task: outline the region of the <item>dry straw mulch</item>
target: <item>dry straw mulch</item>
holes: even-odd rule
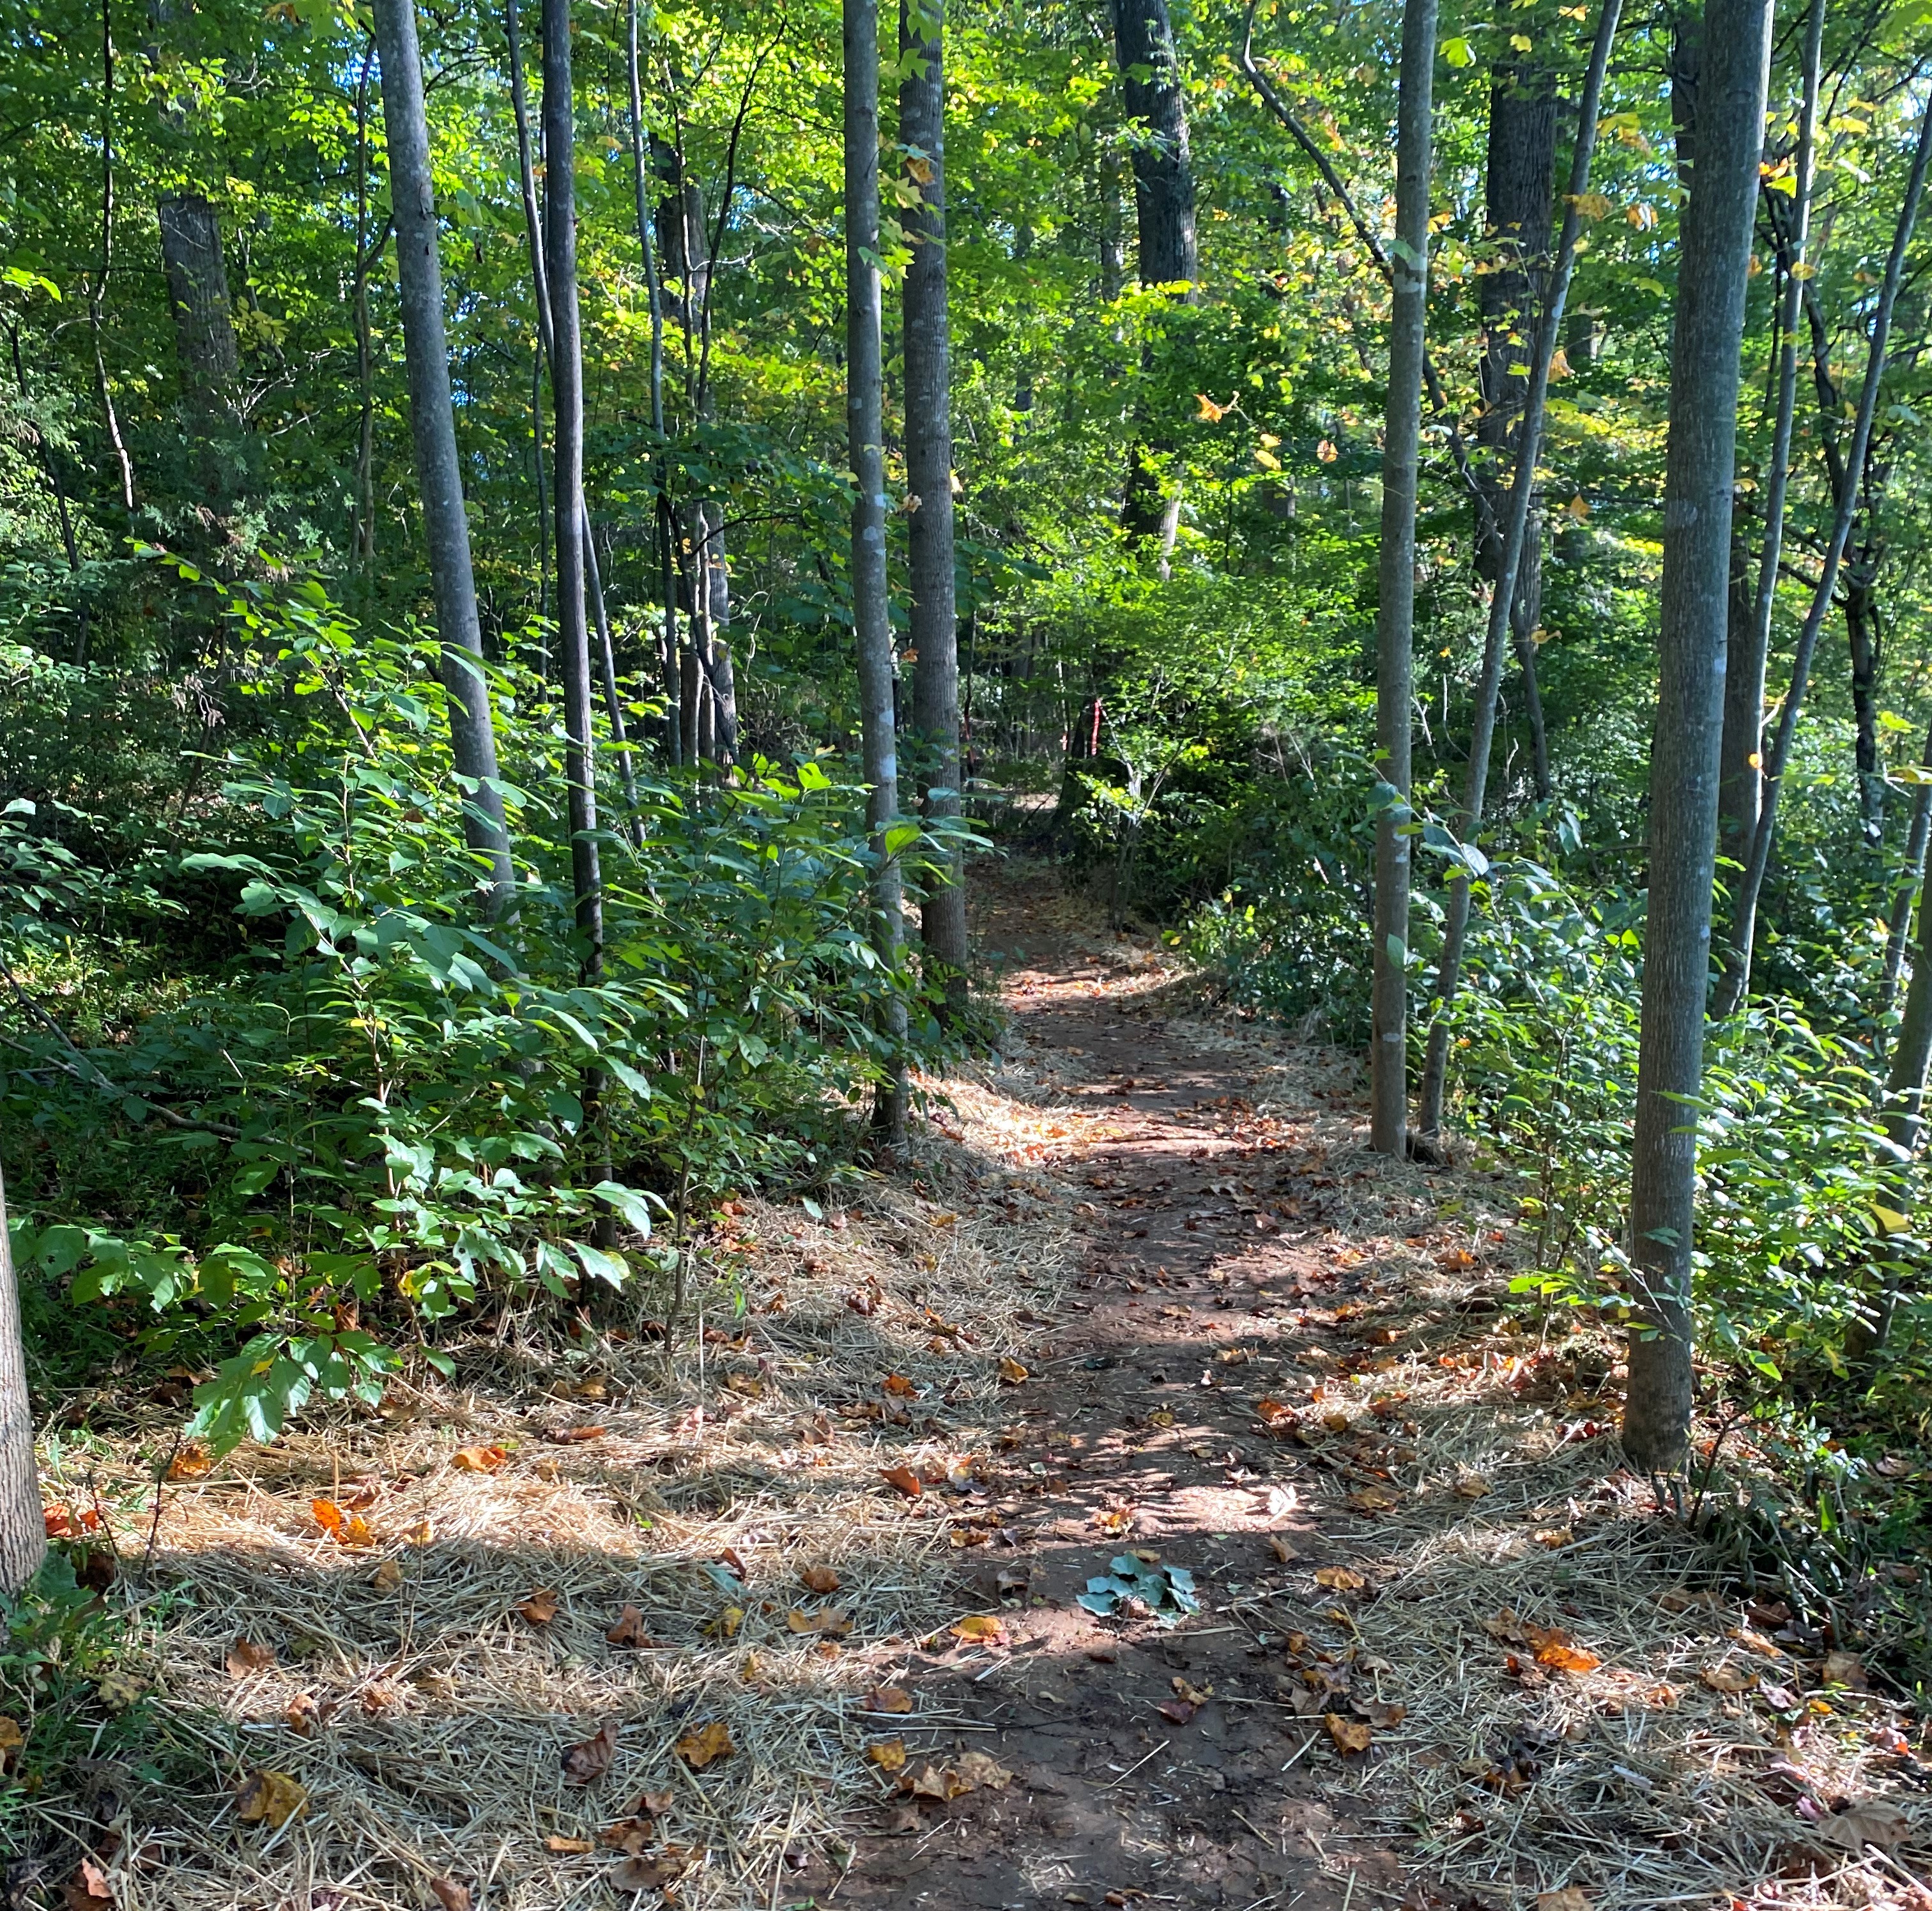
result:
[[[142,1685],[159,1784],[110,1770],[84,1798],[40,1800],[36,1814],[96,1843],[104,1796],[123,1835],[105,1878],[123,1911],[354,1911],[473,1901],[500,1911],[634,1902],[624,1882],[682,1871],[678,1900],[692,1911],[784,1903],[789,1867],[832,1847],[855,1803],[881,1789],[863,1750],[885,1727],[862,1704],[915,1645],[961,1616],[949,1529],[963,1502],[938,1484],[913,1500],[881,1478],[889,1468],[961,1478],[1012,1409],[998,1364],[1024,1348],[1022,1312],[1050,1307],[1062,1280],[1066,1233],[1048,1189],[996,1208],[990,1198],[1054,1124],[986,1085],[969,1091],[961,1142],[932,1138],[911,1184],[876,1181],[843,1212],[746,1202],[718,1229],[674,1358],[650,1340],[587,1330],[562,1346],[512,1329],[458,1346],[453,1383],[426,1372],[392,1388],[380,1412],[315,1415],[272,1448],[248,1450],[164,1493],[152,1560],[144,1566],[155,1459],[168,1454],[173,1415],[136,1408],[133,1432],[64,1442],[47,1495],[127,1509],[109,1522],[140,1604],[124,1682]],[[252,1774],[285,1773],[307,1801],[286,1822],[242,1822]],[[658,1793],[631,1866],[601,1835],[644,1792]],[[570,1782],[566,1754],[610,1724],[608,1769],[588,1786]],[[925,1707],[889,1726],[915,1752],[952,1723]],[[369,1543],[345,1545],[318,1525],[317,1499],[364,1522]],[[733,1748],[699,1769],[675,1747],[716,1724]]]

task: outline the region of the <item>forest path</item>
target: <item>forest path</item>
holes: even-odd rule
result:
[[[1110,935],[1045,872],[1008,868],[982,884],[977,943],[1004,967],[1010,1024],[997,1078],[1008,1096],[1020,1076],[1064,1118],[1048,1168],[1072,1208],[1077,1277],[1040,1338],[989,1479],[1004,1500],[989,1546],[960,1556],[999,1641],[946,1647],[908,1669],[921,1703],[968,1721],[953,1749],[989,1753],[1015,1780],[946,1802],[901,1795],[856,1852],[837,1901],[961,1911],[1060,1904],[1235,1906],[1514,1904],[1567,1911],[1747,1897],[1794,1855],[1811,1902],[1882,1900],[1885,1874],[1791,1816],[1793,1796],[1856,1800],[1871,1780],[1866,1720],[1797,1726],[1756,1710],[1748,1686],[1791,1706],[1804,1641],[1765,1638],[1781,1616],[1709,1591],[1700,1551],[1618,1464],[1604,1388],[1616,1350],[1598,1329],[1540,1333],[1508,1317],[1512,1231],[1493,1173],[1426,1171],[1371,1155],[1358,1058],[1216,1016],[1148,942]],[[1154,1596],[1168,1566],[1192,1575],[1199,1610],[1088,1612],[1078,1595],[1130,1553]]]

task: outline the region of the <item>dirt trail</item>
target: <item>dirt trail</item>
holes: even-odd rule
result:
[[[1512,1253],[1496,1172],[1430,1172],[1369,1154],[1358,1060],[1211,1015],[1150,944],[1102,934],[1043,877],[1008,874],[984,889],[980,943],[1004,962],[1011,1024],[1001,1086],[1028,1076],[1068,1124],[1049,1166],[1076,1231],[1077,1280],[1036,1345],[992,1486],[1006,1498],[993,1546],[963,1556],[982,1612],[1001,1614],[1004,1640],[913,1661],[922,1702],[969,1721],[954,1746],[987,1752],[1017,1774],[1004,1792],[889,1804],[838,1887],[838,1902],[974,1911],[1054,1904],[1290,1906],[1525,1905],[1546,1892],[1543,1911],[1702,1901],[1882,1903],[1902,1886],[1837,1814],[1872,1798],[1889,1714],[1854,1694],[1802,1712],[1822,1647],[1776,1606],[1725,1599],[1682,1529],[1654,1517],[1647,1486],[1619,1469],[1604,1390],[1616,1349],[1599,1329],[1530,1330],[1508,1315]],[[1200,1610],[1087,1611],[1078,1596],[1125,1554],[1144,1593],[1168,1565],[1191,1574]]]

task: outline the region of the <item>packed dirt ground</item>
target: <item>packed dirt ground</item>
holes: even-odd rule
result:
[[[545,1349],[513,1315],[385,1402],[200,1472],[170,1445],[176,1401],[76,1401],[50,1463],[50,1501],[101,1510],[136,1600],[136,1642],[102,1700],[118,1720],[86,1790],[14,1810],[16,1904],[292,1911],[544,1911],[634,1902],[708,1907],[1114,1906],[1511,1907],[1603,1911],[1667,1906],[1932,1905],[1916,1724],[1856,1660],[1727,1576],[1617,1458],[1616,1343],[1587,1318],[1550,1318],[1508,1286],[1522,1252],[1506,1172],[1478,1156],[1442,1172],[1370,1155],[1357,1058],[1228,1016],[1146,935],[1112,934],[1052,873],[1021,867],[986,877],[977,926],[1010,1015],[998,1056],[929,1092],[914,1164],[805,1201],[733,1202],[712,1219],[691,1318],[669,1354],[643,1307]]]

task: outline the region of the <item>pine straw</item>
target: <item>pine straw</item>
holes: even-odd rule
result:
[[[130,1435],[70,1449],[48,1493],[129,1508],[111,1522],[129,1582],[141,1587],[132,1670],[149,1685],[146,1744],[169,1774],[164,1786],[118,1771],[130,1841],[110,1874],[122,1906],[170,1911],[432,1905],[431,1878],[467,1882],[490,1911],[545,1911],[612,1901],[611,1853],[554,1854],[545,1839],[595,1838],[644,1790],[674,1794],[662,1839],[704,1854],[680,1892],[692,1911],[780,1902],[787,1855],[826,1850],[856,1803],[880,1790],[862,1748],[889,1730],[916,1749],[951,1724],[928,1709],[886,1724],[860,1717],[861,1696],[963,1609],[950,1588],[946,1495],[907,1501],[881,1482],[880,1470],[983,1453],[1006,1412],[995,1363],[1024,1344],[1020,1311],[1051,1306],[1061,1276],[1065,1237],[1053,1212],[963,1211],[884,1182],[846,1216],[747,1203],[668,1374],[662,1346],[596,1334],[564,1352],[509,1333],[456,1347],[458,1380],[394,1386],[381,1413],[315,1415],[272,1449],[244,1450],[205,1480],[166,1490],[151,1570],[142,1502],[172,1432],[159,1409]],[[310,1807],[278,1832],[237,1822],[238,1781],[265,1767],[296,1776]],[[378,1482],[367,1550],[324,1538],[309,1508],[312,1497],[349,1499],[359,1481]],[[990,1165],[976,1135],[964,1145],[932,1143],[916,1186],[968,1193]],[[609,1720],[620,1726],[615,1763],[588,1790],[565,1783],[561,1754]],[[700,1774],[674,1755],[681,1734],[717,1719],[737,1749]],[[853,1631],[836,1651],[790,1630],[788,1612],[842,1606]],[[729,1550],[743,1562],[751,1589],[734,1636],[724,1636],[734,1599],[704,1568]],[[625,1651],[604,1637],[627,1604],[640,1609],[655,1648]],[[276,1664],[237,1678],[224,1664],[238,1638],[273,1648]],[[455,1452],[497,1442],[514,1449],[496,1473],[463,1471]],[[909,1409],[908,1428],[839,1415],[867,1402]],[[557,1616],[538,1626],[513,1610],[538,1588],[555,1593]],[[286,1723],[303,1695],[334,1714],[305,1737]],[[830,1598],[802,1588],[801,1568],[831,1566],[842,1583]],[[49,1798],[41,1815],[80,1832],[82,1802]],[[595,1424],[607,1432],[584,1444],[553,1444],[545,1435]],[[888,1372],[914,1382],[922,1398],[882,1395]],[[698,1326],[750,1339],[742,1346],[698,1339]]]

